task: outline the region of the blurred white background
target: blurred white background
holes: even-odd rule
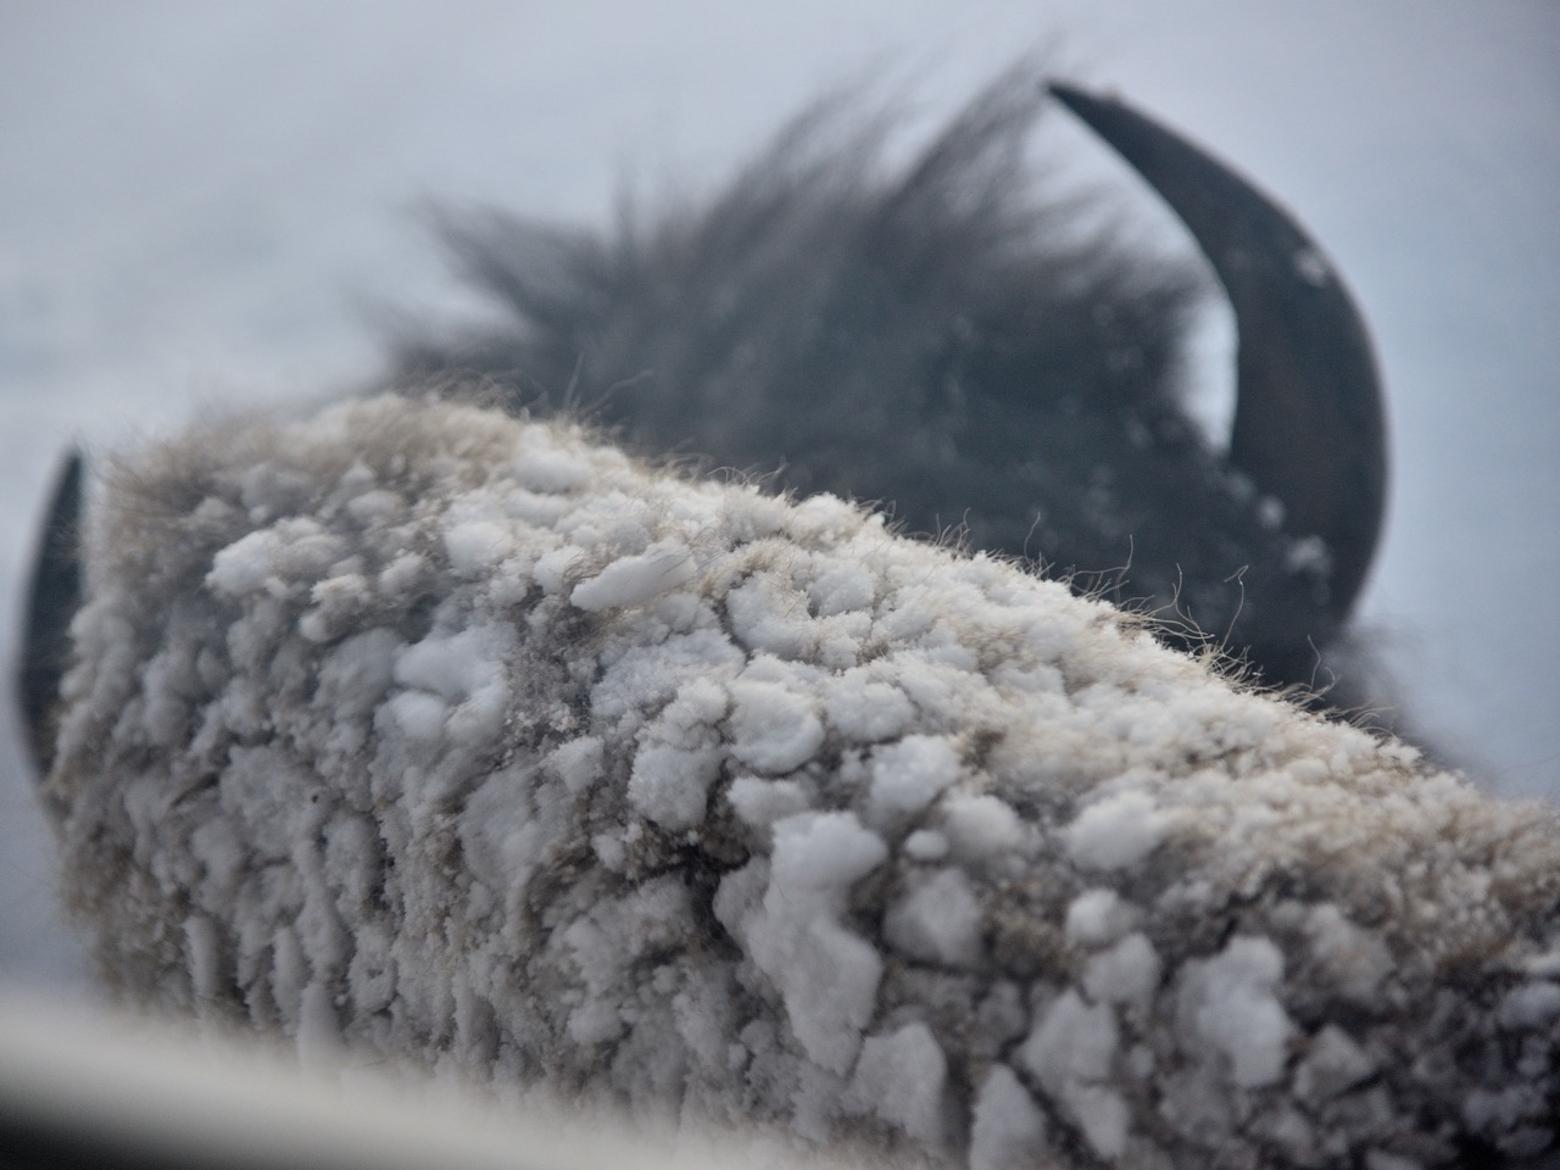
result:
[[[944,114],[1023,50],[1046,47],[1074,78],[1115,89],[1238,164],[1301,214],[1353,286],[1374,329],[1391,396],[1395,480],[1386,542],[1361,613],[1403,683],[1404,705],[1497,791],[1560,796],[1560,626],[1552,596],[1560,565],[1555,509],[1560,497],[1560,214],[1560,5],[1512,0],[1314,0],[1282,6],[1237,0],[971,3],[793,0],[774,5],[450,2],[82,3],[0,0],[0,613],[0,651],[9,661],[33,526],[57,454],[73,437],[101,447],[171,427],[203,408],[316,395],[372,377],[380,352],[365,306],[384,302],[446,314],[464,304],[413,211],[424,197],[499,203],[534,215],[603,223],[625,178],[645,194],[703,191],[728,173],[778,121],[820,89],[875,70],[929,118]],[[5,704],[0,745],[0,981],[83,987],[81,958],[52,905],[49,846]],[[1227,336],[1212,329],[1206,377],[1214,395],[1229,393]],[[1105,148],[1076,133],[1067,148],[1099,167]]]

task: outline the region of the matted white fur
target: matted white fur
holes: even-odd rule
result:
[[[1492,800],[1403,747],[1241,689],[1196,660],[1158,647],[1142,623],[1005,563],[894,537],[879,518],[828,496],[796,502],[652,469],[576,430],[445,403],[386,397],[337,406],[305,420],[215,426],[132,457],[101,491],[86,544],[88,584],[50,794],[60,812],[66,882],[110,978],[133,997],[295,1035],[305,1055],[350,1048],[660,1116],[770,1125],[814,1143],[865,1140],[991,1169],[1034,1165],[1219,1166],[1438,1165],[1470,1138],[1522,1156],[1549,1145],[1560,1094],[1560,813]]]

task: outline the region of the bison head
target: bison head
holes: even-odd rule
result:
[[[1373,560],[1387,480],[1382,399],[1366,330],[1342,282],[1295,220],[1245,180],[1176,133],[1121,103],[1058,84],[1049,91],[1129,160],[1188,226],[1232,304],[1239,334],[1238,401],[1228,453],[1213,451],[1186,412],[1177,362],[1200,276],[1126,241],[1120,218],[1085,224],[1087,209],[1022,169],[1024,139],[1045,99],[1023,72],[1001,78],[903,168],[879,166],[882,125],[861,127],[828,103],[806,112],[712,204],[644,227],[628,216],[614,239],[523,222],[505,214],[444,217],[443,228],[464,271],[503,311],[505,324],[458,338],[407,343],[404,364],[418,375],[474,370],[512,382],[516,401],[587,408],[643,450],[701,455],[715,464],[777,472],[781,486],[884,502],[911,532],[961,531],[974,546],[1040,560],[1089,590],[1181,620],[1183,646],[1209,638],[1248,659],[1274,685],[1316,680],[1320,653],[1341,631]]]
[[[494,214],[444,218],[442,227],[461,266],[507,313],[506,325],[454,339],[403,341],[408,374],[481,373],[508,384],[511,404],[588,410],[644,450],[698,455],[716,465],[774,469],[781,486],[884,502],[911,531],[961,529],[975,546],[1038,559],[1068,574],[1077,588],[1171,616],[1165,635],[1187,646],[1215,640],[1278,685],[1315,681],[1322,651],[1340,634],[1374,557],[1386,492],[1383,402],[1366,329],[1343,283],[1295,220],[1233,170],[1125,103],[1057,84],[1048,91],[1117,149],[1165,199],[1193,234],[1232,304],[1239,336],[1237,405],[1228,453],[1215,452],[1188,417],[1177,382],[1177,355],[1198,282],[1183,266],[1143,255],[1106,227],[1082,228],[1076,203],[1035,193],[1020,167],[1021,146],[1044,96],[1017,71],[992,85],[906,167],[885,173],[875,163],[883,126],[854,127],[828,102],[795,119],[751,168],[708,207],[644,227],[627,218],[613,240]],[[60,478],[33,578],[19,691],[35,760],[47,766],[48,725],[79,587],[70,543],[81,501],[81,463],[73,456]]]

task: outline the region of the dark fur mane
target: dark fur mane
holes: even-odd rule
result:
[[[1206,283],[1192,264],[1143,254],[1124,215],[1106,219],[1028,161],[1027,144],[1044,99],[1030,68],[1003,75],[901,167],[884,162],[892,119],[863,117],[856,102],[835,98],[804,111],[708,206],[680,209],[647,224],[627,213],[613,236],[534,223],[498,211],[442,214],[438,224],[462,273],[504,312],[507,322],[452,338],[402,338],[401,365],[409,375],[469,371],[509,381],[517,405],[590,410],[641,450],[695,454],[721,466],[778,471],[782,486],[883,502],[912,533],[964,528],[971,544],[1037,560],[1118,601],[1181,617],[1189,646],[1210,637],[1251,653],[1270,682],[1307,682],[1334,630],[1312,628],[1324,570],[1297,552],[1249,483],[1228,473],[1187,416],[1177,390],[1182,336]]]

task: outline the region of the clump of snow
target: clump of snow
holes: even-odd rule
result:
[[[969,1155],[969,1170],[1020,1170],[1045,1164],[1042,1159],[1052,1155],[1045,1116],[1010,1068],[999,1063],[991,1069],[975,1100]]]
[[[58,814],[67,898],[93,930],[106,977],[132,996],[293,1036],[305,1053],[360,1052],[492,1080],[502,1093],[554,1091],[665,1117],[743,1119],[805,1141],[860,1140],[969,1166],[1449,1166],[1466,1140],[1525,1155],[1553,1141],[1560,1108],[1560,814],[1494,801],[1394,745],[1255,694],[1156,644],[1144,624],[986,556],[969,558],[890,535],[882,521],[830,496],[796,502],[649,469],[576,429],[430,401],[380,397],[302,420],[217,427],[139,454],[98,493],[49,803]]]
[[[476,576],[488,571],[503,561],[513,550],[515,543],[506,525],[488,520],[464,520],[450,526],[444,533],[444,544],[451,571],[459,576]]]
[[[923,1023],[911,1023],[890,1034],[871,1036],[864,1042],[850,1083],[848,1099],[853,1108],[872,1112],[928,1148],[939,1149],[943,1141],[947,1103],[945,1099],[946,1059],[928,1027]]]
[[[1134,933],[1089,960],[1084,974],[1083,988],[1095,1002],[1137,1006],[1140,1010],[1147,1010],[1158,987],[1162,965],[1152,943],[1142,933]]]
[[[1125,1150],[1130,1118],[1126,1102],[1112,1086],[1120,1033],[1114,1012],[1109,1006],[1089,1006],[1075,991],[1067,991],[1057,998],[1041,1018],[1020,1051],[1020,1058],[1052,1098],[1056,1099],[1078,1125],[1096,1156],[1116,1158]]]
[[[1393,970],[1394,962],[1390,951],[1379,937],[1349,921],[1336,904],[1326,903],[1311,908],[1305,925],[1312,956],[1327,979],[1346,995],[1359,1002],[1369,1002]]]
[[[1106,798],[1086,808],[1067,831],[1067,846],[1074,860],[1087,869],[1114,870],[1133,866],[1154,850],[1164,837],[1168,826],[1167,818],[1157,807],[1152,794],[1142,791],[1130,790]]]
[[[867,671],[846,671],[839,675],[822,681],[825,694],[825,710],[830,727],[845,740],[858,743],[872,743],[892,739],[910,727],[914,718],[914,708],[904,691],[884,682],[875,681]]]
[[[1312,1040],[1309,1051],[1297,1069],[1294,1080],[1296,1093],[1302,1101],[1312,1102],[1334,1098],[1348,1091],[1374,1074],[1378,1067],[1376,1061],[1341,1028],[1335,1025],[1326,1025]]]
[[[898,742],[873,751],[871,770],[871,804],[880,815],[890,818],[921,811],[958,778],[960,763],[955,747],[942,737],[908,736]]]
[[[220,974],[220,960],[217,933],[212,923],[203,916],[193,915],[184,922],[184,930],[187,953],[186,960],[194,993],[199,998],[210,998],[218,995]]]
[[[1123,902],[1113,889],[1095,887],[1078,896],[1066,909],[1065,932],[1070,939],[1087,945],[1098,946],[1112,942],[1133,928],[1140,916],[1135,908]]]
[[[545,760],[546,766],[561,782],[571,795],[578,796],[587,791],[599,778],[601,774],[604,744],[600,738],[592,736],[582,736],[565,742],[549,754]]]
[[[723,924],[749,946],[753,965],[775,983],[783,1000],[791,1030],[811,1061],[834,1073],[846,1073],[855,1059],[862,1032],[872,1015],[884,963],[878,951],[841,921],[850,886],[886,861],[887,850],[880,837],[861,827],[853,813],[807,813],[787,817],[774,826],[774,851],[761,901],[754,904],[755,882],[765,879],[763,863],[755,862],[723,880],[715,909]]]
[[[640,747],[635,751],[627,793],[630,804],[647,819],[667,828],[692,828],[703,819],[708,790],[720,775],[722,758],[718,725],[731,705],[725,686],[708,679],[694,679],[679,688],[672,702],[639,734]]]
[[[810,802],[805,788],[797,782],[788,780],[767,780],[752,776],[740,776],[732,781],[726,796],[739,817],[752,826],[762,828],[806,810]]]
[[[781,773],[792,771],[811,759],[824,740],[824,729],[811,700],[776,683],[743,679],[731,686],[735,705],[729,727],[734,740],[730,751],[742,762],[762,772]]]
[[[805,889],[825,892],[831,904],[842,905],[844,889],[883,863],[888,852],[881,838],[861,826],[852,812],[838,813],[805,813],[786,819],[775,827],[775,845],[772,864],[773,882],[792,895],[800,896]]]
[[[1499,1006],[1498,1018],[1502,1026],[1511,1031],[1536,1031],[1560,1021],[1560,982],[1538,981],[1520,986],[1508,993]]]
[[[949,868],[917,883],[912,891],[890,907],[884,922],[884,935],[889,944],[907,956],[926,962],[962,967],[977,967],[981,956],[981,925],[979,901],[968,879],[961,870]]]
[[[909,834],[905,839],[903,847],[906,854],[919,861],[935,861],[946,857],[950,851],[947,837],[942,833],[933,830],[919,829]]]
[[[1191,1031],[1209,1043],[1229,1060],[1233,1083],[1243,1087],[1258,1087],[1274,1083],[1283,1075],[1289,1038],[1295,1027],[1275,994],[1284,974],[1284,956],[1269,939],[1258,937],[1235,937],[1213,959],[1186,965],[1181,1008]]]
[[[996,858],[1019,848],[1025,838],[1022,822],[1010,806],[995,796],[987,794],[966,796],[954,795],[942,802],[942,829],[957,857],[967,861]]]

